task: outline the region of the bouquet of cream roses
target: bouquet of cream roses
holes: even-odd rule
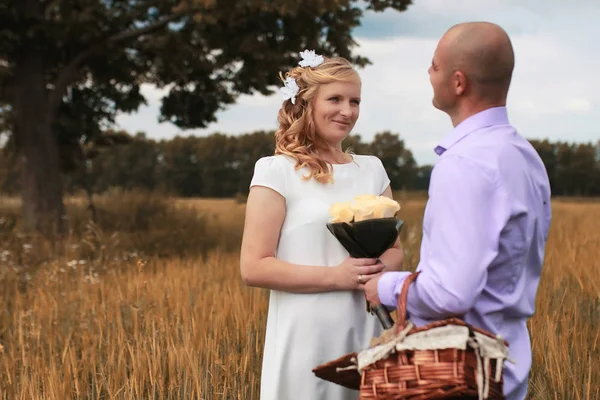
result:
[[[351,202],[336,203],[331,206],[329,211],[332,218],[327,224],[328,229],[340,242],[353,258],[377,258],[393,245],[404,222],[394,216],[400,209],[399,203],[385,196],[365,195],[355,197]]]
[[[399,203],[385,196],[361,195],[348,202],[336,203],[331,206],[329,211],[332,218],[327,224],[328,229],[349,253],[352,258],[378,258],[395,243],[404,221],[396,218],[396,214],[400,209]],[[372,310],[367,302],[367,310],[376,314],[385,329],[389,329],[393,325],[393,321],[385,307],[381,305]]]

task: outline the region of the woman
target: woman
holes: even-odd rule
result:
[[[275,135],[277,155],[261,158],[256,164],[247,203],[246,218],[241,251],[241,275],[246,285],[270,289],[270,296],[261,382],[261,400],[327,399],[358,399],[358,392],[319,379],[311,373],[314,367],[348,353],[366,348],[371,338],[380,334],[382,329],[376,317],[367,313],[365,307],[364,284],[385,270],[400,269],[403,256],[399,241],[378,259],[353,259],[326,228],[331,203],[353,200],[356,195],[370,194],[391,196],[390,182],[380,160],[372,156],[353,155],[342,152],[342,143],[354,126],[359,115],[361,88],[360,78],[349,62],[341,58],[326,59],[305,50],[301,64],[287,73],[284,89],[284,102],[278,114],[279,128]]]

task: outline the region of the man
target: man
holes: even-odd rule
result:
[[[549,180],[543,163],[533,147],[510,125],[505,107],[514,65],[514,55],[509,37],[499,26],[489,23],[477,22],[460,24],[447,31],[438,44],[429,72],[434,94],[433,105],[450,116],[454,129],[434,148],[439,157],[432,172],[429,190],[429,199],[425,210],[418,279],[409,287],[407,311],[410,319],[418,326],[452,316],[460,316],[468,323],[504,337],[509,343],[509,357],[517,363],[506,363],[504,389],[507,400],[525,400],[532,356],[530,339],[526,322],[533,314],[551,217]],[[369,301],[397,308],[397,297],[408,272],[388,272],[366,284],[365,291]]]

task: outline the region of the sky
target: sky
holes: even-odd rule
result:
[[[369,141],[379,132],[386,130],[399,134],[420,165],[435,163],[436,156],[432,149],[452,128],[450,118],[431,105],[432,92],[427,72],[439,38],[454,24],[469,21],[487,21],[497,23],[505,29],[511,38],[515,53],[515,68],[507,105],[510,120],[525,138],[573,142],[596,142],[600,137],[600,0],[465,0],[413,0],[407,11],[401,13],[391,10],[381,13],[367,12],[353,33],[358,45],[353,51],[369,58],[373,64],[358,70],[362,80],[362,98],[360,116],[352,133],[361,135],[364,141]],[[278,92],[270,96],[254,95],[239,96],[237,103],[216,114],[218,121],[205,128],[184,131],[169,123],[158,123],[160,98],[166,93],[146,84],[141,90],[149,103],[132,114],[119,114],[116,126],[132,133],[143,131],[152,139],[168,139],[175,136],[206,135],[217,132],[235,135],[260,130],[277,129],[276,114],[282,102]]]

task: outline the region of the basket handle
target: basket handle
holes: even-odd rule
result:
[[[411,283],[415,281],[420,272],[414,272],[407,277],[404,281],[401,291],[398,297],[397,320],[397,334],[404,330],[406,326],[406,322],[408,289]]]

